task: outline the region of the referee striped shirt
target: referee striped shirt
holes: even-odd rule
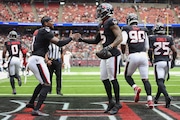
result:
[[[49,47],[48,54],[48,58],[52,59],[56,59],[54,60],[61,58],[62,48],[61,48],[56,45],[52,43],[51,42],[49,46],[48,49]]]

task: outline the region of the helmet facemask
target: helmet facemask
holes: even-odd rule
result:
[[[127,17],[127,19],[126,24],[131,25],[133,23],[138,24],[139,20],[138,22],[138,16],[136,14],[132,13],[130,13]]]
[[[100,4],[97,8],[97,12],[96,10],[97,14],[96,18],[100,20],[103,20],[104,18],[112,16],[113,12],[113,6],[111,4],[107,3],[104,3]]]
[[[18,35],[17,36],[17,32],[13,30],[14,31],[9,32],[8,38],[11,40],[16,40]]]
[[[165,31],[164,24],[159,22],[160,23],[158,23],[154,26],[152,30],[154,34],[165,34]]]

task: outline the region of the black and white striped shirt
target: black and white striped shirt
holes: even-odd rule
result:
[[[49,49],[48,52],[48,58],[52,59],[56,59],[54,60],[61,58],[62,50],[62,48],[61,48],[56,45],[52,43],[51,42],[48,48]]]

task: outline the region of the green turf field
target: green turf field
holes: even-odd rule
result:
[[[71,70],[71,74],[63,73],[62,88],[62,93],[66,96],[82,96],[80,95],[87,96],[106,96],[103,85],[100,79],[99,71],[99,67],[72,67]],[[170,70],[171,76],[170,75],[170,80],[165,82],[168,91],[170,95],[175,96],[179,96],[180,94],[180,89],[179,85],[180,83],[179,76],[180,74],[174,72],[180,72],[180,68],[176,66],[176,68]],[[38,83],[38,79],[37,81],[34,76],[28,76],[27,78],[27,82],[28,83],[24,84],[24,76],[22,76],[22,79],[23,83],[21,87],[18,86],[16,80],[16,86],[17,96],[20,95],[31,95],[34,89]],[[125,68],[121,67],[121,74],[118,75],[118,79],[120,86],[120,94],[124,96],[130,96],[134,95],[133,90],[127,83],[125,80],[123,75],[124,69]],[[11,93],[12,91],[10,86],[9,79],[4,79],[0,80],[0,87],[1,89],[0,94],[1,96],[6,95],[12,95]],[[150,82],[152,86],[152,91],[154,96],[156,91],[157,90],[157,86],[155,80],[154,81],[153,69],[154,68],[150,67],[149,76]],[[132,76],[135,80],[137,85],[138,85],[142,88],[142,92],[141,95],[145,95],[145,91],[142,83],[138,74],[136,74]],[[50,96],[56,95],[55,86],[56,86],[55,77],[54,75],[53,80],[53,90],[51,95]],[[88,73],[83,73],[86,72]]]

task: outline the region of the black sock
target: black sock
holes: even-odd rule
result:
[[[40,84],[38,84],[34,90],[34,92],[31,98],[29,103],[34,104],[34,102],[40,92],[41,88],[42,90],[42,85]]]
[[[136,84],[135,83],[131,76],[125,76],[125,78],[128,84],[132,87],[132,85]]]
[[[110,82],[113,84],[113,88],[115,96],[116,103],[119,103],[119,92],[120,94],[119,84],[117,80],[117,79],[113,80]]]
[[[168,92],[167,94],[166,88],[164,84],[164,81],[166,80],[162,79],[158,79],[157,82],[158,87],[159,87],[161,92],[162,92],[166,99],[168,96]]]
[[[157,94],[156,92],[155,100],[158,100],[161,94],[161,91],[159,87],[158,86]]]
[[[142,79],[144,86],[147,96],[150,95],[151,95],[151,86],[149,82],[149,80]]]
[[[104,85],[108,98],[109,102],[112,100],[112,89],[111,84],[109,80],[109,79],[105,80],[102,81]]]
[[[45,100],[49,91],[50,91],[50,86],[46,86],[42,85],[42,89],[41,89],[38,101],[36,106],[34,110],[39,110],[41,106]]]
[[[14,76],[10,76],[10,82],[12,89],[15,89],[15,85]]]

